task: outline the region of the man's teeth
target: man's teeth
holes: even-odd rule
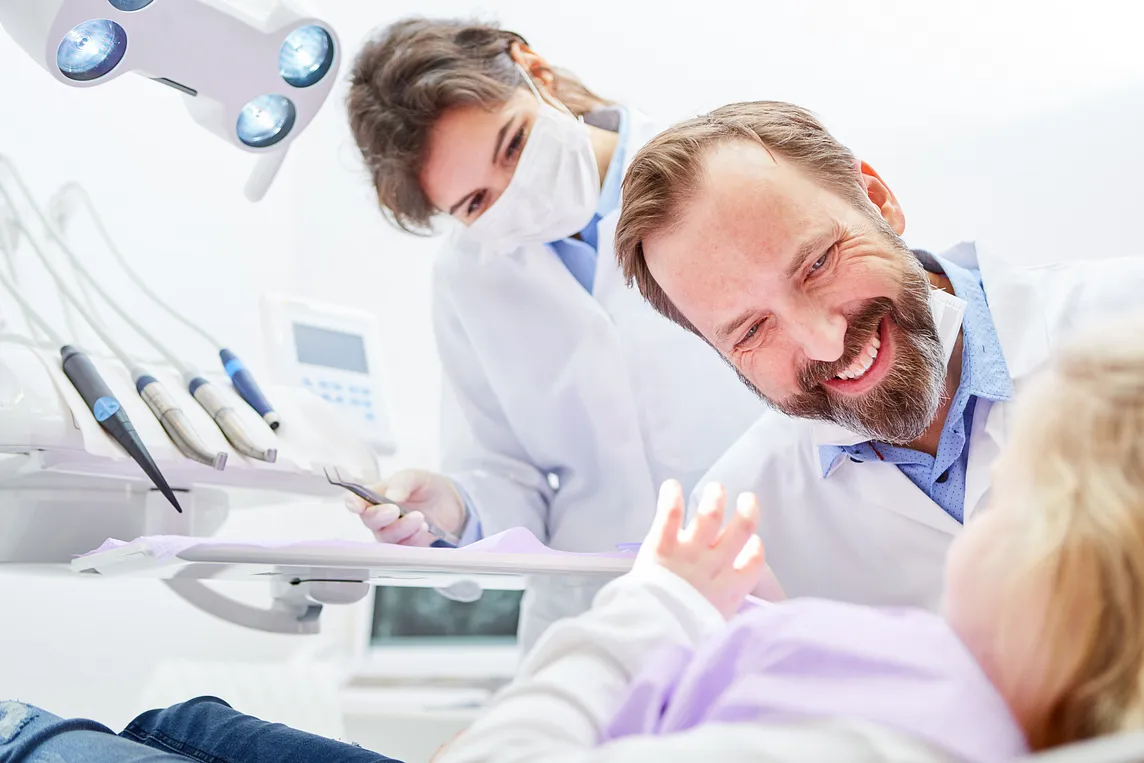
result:
[[[837,374],[836,378],[843,380],[852,380],[860,378],[869,370],[877,356],[881,343],[877,333],[875,333],[853,363],[843,371]]]

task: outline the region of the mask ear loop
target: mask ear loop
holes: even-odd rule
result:
[[[543,97],[530,75],[519,63],[514,61],[515,65],[519,71],[526,85],[542,104],[554,105]],[[574,115],[562,102],[554,98],[555,103],[555,107],[563,111],[577,121],[583,121],[583,117]]]

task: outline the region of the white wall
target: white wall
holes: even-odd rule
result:
[[[410,13],[497,17],[553,62],[574,69],[592,88],[669,121],[734,100],[777,97],[807,105],[882,173],[906,206],[912,244],[939,247],[987,232],[1025,258],[1117,251],[1140,204],[1134,177],[1144,165],[1139,146],[1109,148],[1144,126],[1144,57],[1139,56],[1140,5],[1131,3],[832,1],[578,2],[497,2],[325,0],[314,6],[339,30],[348,57],[372,27]],[[382,318],[401,462],[431,464],[436,460],[438,372],[428,325],[428,267],[435,243],[399,234],[383,224],[374,207],[341,111],[342,87],[295,146],[267,200],[252,206],[240,194],[251,161],[190,122],[175,92],[134,77],[83,92],[55,84],[0,32],[0,151],[15,158],[42,198],[66,180],[79,180],[89,188],[129,257],[170,299],[231,340],[257,367],[264,359],[256,297],[266,291],[283,291],[378,311]],[[133,701],[152,666],[164,656],[279,660],[304,652],[307,640],[256,634],[208,620],[147,581],[116,583],[0,578],[0,695],[20,696],[63,712],[120,724],[138,710]],[[248,526],[270,521],[281,534],[351,533],[353,524],[333,508],[244,520]],[[205,365],[214,362],[205,349],[185,339],[186,351]],[[32,293],[57,311],[40,278]],[[24,255],[26,278],[35,273]]]

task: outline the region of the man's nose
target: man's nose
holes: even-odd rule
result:
[[[820,307],[807,305],[793,317],[788,328],[789,334],[808,359],[825,362],[835,362],[843,356],[845,349],[845,339],[849,323],[840,312],[824,310]]]

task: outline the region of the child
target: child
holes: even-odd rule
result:
[[[696,520],[682,532],[683,500],[678,484],[665,484],[656,521],[632,572],[603,589],[591,612],[555,625],[527,659],[517,680],[498,697],[488,713],[438,755],[441,763],[540,761],[548,763],[705,760],[972,763],[1011,760],[1038,749],[1144,725],[1144,322],[1114,326],[1067,347],[1050,373],[1022,395],[1013,440],[996,464],[990,506],[968,525],[949,551],[944,616],[913,610],[881,610],[812,599],[764,604],[735,616],[763,567],[763,546],[754,532],[760,510],[752,496],[740,496],[736,517],[720,529],[724,497],[718,488],[708,490]]]

